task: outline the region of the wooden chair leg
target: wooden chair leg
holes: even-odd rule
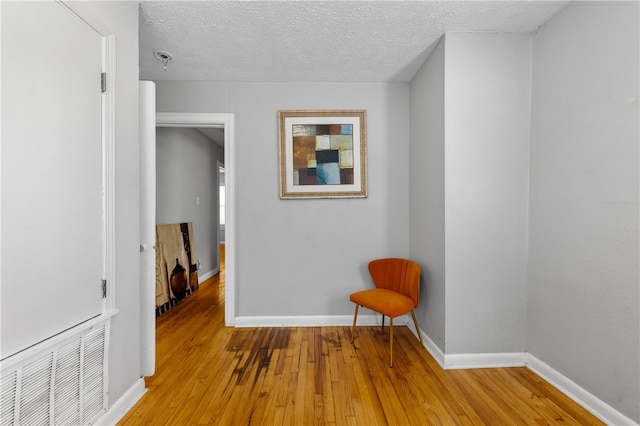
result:
[[[419,327],[414,310],[411,311],[411,312],[414,324],[416,328],[417,333],[419,338],[419,340],[422,346],[424,347],[424,344],[421,335]]]
[[[384,327],[385,317],[386,316],[382,315],[382,321],[381,332],[383,332],[384,331]]]
[[[393,318],[390,317],[390,366],[392,369],[393,365]]]
[[[351,343],[353,343],[354,339],[356,322],[358,313],[359,306],[360,305],[356,304],[354,318],[351,333]]]

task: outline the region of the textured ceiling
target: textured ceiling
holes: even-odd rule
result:
[[[477,1],[140,1],[140,79],[152,80],[356,82],[409,81],[426,58],[444,32],[533,32],[568,3],[564,2],[522,1]],[[154,57],[154,50],[166,50],[175,57],[165,71],[160,61]]]

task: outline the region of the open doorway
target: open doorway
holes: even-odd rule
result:
[[[219,273],[219,247],[220,239],[219,226],[220,204],[218,193],[219,166],[224,160],[224,129],[218,128],[156,127],[156,196],[157,254],[158,262],[156,276],[163,284],[160,289],[168,288],[169,276],[176,265],[172,259],[189,260],[189,281],[185,286],[194,291],[203,282]],[[156,301],[157,313],[162,313],[174,305],[176,300],[167,292],[163,292]],[[183,244],[174,245],[174,240],[181,235],[181,224],[187,225],[193,234],[185,238],[183,233]],[[186,240],[193,246],[185,253],[181,246],[187,247]]]
[[[224,234],[225,248],[225,283],[224,287],[225,301],[225,325],[233,326],[235,322],[235,268],[235,253],[234,249],[235,237],[234,221],[235,199],[234,195],[233,178],[235,150],[233,141],[234,137],[234,114],[174,113],[156,113],[156,127],[220,128],[224,130],[224,162],[225,176],[224,180],[225,186],[225,230]]]

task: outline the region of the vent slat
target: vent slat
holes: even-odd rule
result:
[[[84,340],[84,350],[85,356],[83,374],[84,385],[83,394],[83,419],[86,424],[104,409],[104,365],[105,345],[106,327],[103,327],[87,335]]]
[[[47,425],[50,423],[49,408],[49,402],[47,398],[47,402],[43,401],[38,405],[34,405],[30,406],[28,411],[22,412],[23,408],[21,406],[20,419],[19,425]]]
[[[102,328],[87,336],[85,340],[85,353],[84,374],[85,386],[83,392],[84,400],[83,421],[88,422],[103,410],[104,406],[104,394],[102,390],[104,387],[104,358],[105,336],[106,328]]]
[[[85,400],[85,406],[83,418],[85,419],[85,423],[92,419],[95,416],[103,409],[103,397],[101,393],[93,396]]]
[[[49,422],[50,403],[49,394],[45,393],[38,399],[32,399],[29,403],[21,404],[20,419],[20,425],[41,424],[48,424]]]
[[[55,418],[54,425],[76,424],[80,424],[80,417],[79,402],[76,407],[68,407],[65,411],[57,412]]]
[[[50,417],[50,398],[51,378],[53,367],[53,353],[49,352],[40,359],[24,367],[22,374],[21,396],[20,407],[20,418],[19,423],[27,425],[36,424],[48,424]]]
[[[60,349],[56,365],[56,377],[54,399],[55,403],[54,408],[54,424],[59,425],[80,423],[80,389],[81,339],[78,340]]]
[[[2,425],[11,426],[15,424],[15,410],[16,400],[15,402],[17,387],[17,373],[15,371],[5,377],[4,376],[0,382],[0,422]]]
[[[84,381],[86,382],[84,383],[96,383],[94,382],[102,381],[102,371],[93,371],[92,373],[86,376],[85,377]]]

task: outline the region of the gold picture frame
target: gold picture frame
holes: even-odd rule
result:
[[[317,198],[367,198],[367,158],[366,135],[366,110],[282,110],[278,112],[279,124],[280,199]]]

